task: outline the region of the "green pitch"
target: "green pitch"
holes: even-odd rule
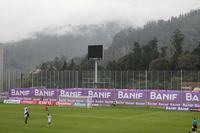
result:
[[[196,112],[183,112],[167,111],[160,109],[155,109],[144,107],[128,107],[96,108],[89,109],[79,108],[50,107],[49,109],[53,119],[53,125],[50,127],[47,126],[47,114],[44,109],[44,106],[28,106],[30,112],[30,116],[29,125],[26,127],[24,124],[24,120],[23,116],[24,106],[22,105],[10,105],[0,104],[0,133],[186,133],[190,130],[193,117],[199,118],[200,114]]]

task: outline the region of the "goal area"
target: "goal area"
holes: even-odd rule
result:
[[[63,103],[67,103],[71,105],[72,106],[76,107],[80,107],[91,108],[92,106],[92,97],[90,96],[59,96],[59,104],[60,102],[59,106],[66,105]]]

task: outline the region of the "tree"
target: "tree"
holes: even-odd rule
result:
[[[184,33],[183,35],[179,29],[178,29],[176,30],[175,30],[171,38],[171,48],[173,55],[171,58],[171,69],[176,69],[174,70],[178,69],[178,66],[177,61],[178,57],[182,54],[183,50],[182,51],[182,46],[184,39]]]
[[[129,54],[124,56],[118,60],[118,65],[121,70],[131,70],[131,66],[130,62],[131,60],[130,56],[132,55]]]
[[[109,62],[108,63],[106,68],[109,70],[120,70],[120,68],[117,62],[117,61],[114,60]]]
[[[149,70],[169,70],[170,66],[169,61],[167,59],[163,58],[158,58],[154,60],[150,63],[149,68]]]
[[[193,55],[189,53],[189,54],[184,55],[179,57],[177,61],[179,62],[177,62],[178,64],[178,68],[184,70],[198,70],[200,65],[200,60],[199,56],[195,55]]]
[[[195,48],[194,49],[192,52],[193,55],[197,55],[200,56],[200,43],[199,41],[199,45]]]
[[[134,45],[134,47],[132,51],[119,59],[115,65],[119,66],[117,68],[121,70],[132,70],[141,69],[141,63],[142,51],[140,46],[138,42],[135,42]]]
[[[59,57],[55,57],[55,59],[53,61],[53,67],[57,68],[55,69],[57,70],[61,70],[63,63],[60,59]]]
[[[198,64],[197,62],[196,66],[198,69],[199,71],[200,69],[200,41],[199,44],[192,52],[193,56],[197,56],[198,60],[197,59]]]
[[[69,65],[69,69],[71,70],[75,70],[76,69],[76,65],[73,59],[71,59],[71,61]]]
[[[67,62],[65,60],[63,66],[61,70],[67,70],[68,68]]]
[[[157,58],[158,58],[159,54],[158,48],[157,45],[158,47],[158,42],[156,38],[155,38],[151,40],[150,40],[147,45],[144,45],[142,49],[143,49],[143,60],[144,68],[147,70],[149,67],[149,63],[150,65],[151,61]]]
[[[46,71],[52,71],[57,69],[55,68],[52,61],[46,61],[48,62],[44,62],[40,64],[39,69]]]
[[[174,54],[178,56],[182,54],[183,50],[182,49],[182,44],[184,40],[184,33],[183,35],[179,29],[178,29],[174,31],[172,38],[172,45],[174,48]]]
[[[166,49],[167,51],[167,47],[161,47],[161,50],[160,57],[166,57],[167,53]]]
[[[144,70],[143,63],[143,57],[142,48],[140,46],[139,42],[134,42],[134,46],[133,53],[131,56],[131,62],[132,70]]]
[[[94,60],[88,60],[88,55],[85,55],[82,59],[78,67],[79,70],[88,70],[92,67],[94,66]]]

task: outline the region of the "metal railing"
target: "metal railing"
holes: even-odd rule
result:
[[[62,88],[95,88],[93,87],[101,88],[134,89],[149,89],[180,90],[185,87],[189,87],[193,88],[196,87],[200,87],[200,71],[98,71],[98,80],[97,85],[94,81],[94,71],[40,71],[36,73],[32,72],[27,73],[16,71],[8,70],[6,71],[0,72],[0,85],[1,91],[7,91],[12,88],[25,88],[29,87]]]

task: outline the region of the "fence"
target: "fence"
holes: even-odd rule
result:
[[[94,71],[42,71],[25,73],[17,71],[8,70],[0,73],[0,84],[1,90],[6,91],[12,88],[25,88],[29,87],[62,88],[93,88],[95,87],[100,88],[133,89],[156,89],[173,90],[188,89],[192,89],[196,87],[200,87],[200,71],[98,71],[98,82],[99,83],[95,84],[94,79]]]

